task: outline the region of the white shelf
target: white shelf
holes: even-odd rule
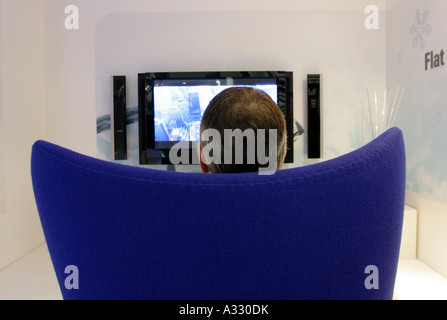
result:
[[[417,210],[407,205],[405,205],[403,225],[402,234],[400,254],[399,259],[416,259],[417,257],[417,214]]]

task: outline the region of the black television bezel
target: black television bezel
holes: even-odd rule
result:
[[[293,116],[293,72],[289,71],[216,71],[212,72],[147,72],[138,74],[138,106],[139,138],[139,162],[141,165],[158,164],[172,164],[169,160],[169,149],[156,149],[155,142],[154,121],[153,86],[155,80],[186,80],[190,79],[199,80],[226,80],[230,78],[234,80],[251,79],[275,79],[278,87],[278,105],[285,117],[288,137],[287,142],[288,151],[285,159],[285,163],[293,163],[293,127],[294,123]],[[192,164],[193,150],[192,142],[190,142],[190,164]]]

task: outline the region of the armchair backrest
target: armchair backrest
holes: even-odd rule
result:
[[[128,166],[92,158],[44,141],[38,141],[33,145],[31,169],[36,202],[48,247],[64,299],[247,300],[346,299],[392,299],[399,253],[405,197],[405,154],[403,137],[400,129],[392,128],[365,146],[341,157],[305,167],[281,170],[270,176],[253,173],[223,175],[173,172]],[[77,270],[76,280],[70,270]],[[75,280],[79,286],[72,287]]]

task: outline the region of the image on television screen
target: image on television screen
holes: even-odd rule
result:
[[[218,80],[215,84],[202,84],[198,85],[178,84],[170,84],[165,81],[161,82],[154,81],[153,93],[155,141],[200,141],[200,125],[202,117],[210,101],[220,92],[228,88],[236,86],[252,87],[264,91],[277,103],[278,95],[276,83],[267,83],[248,85],[220,85]]]

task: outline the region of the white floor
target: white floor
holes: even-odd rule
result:
[[[46,244],[43,244],[17,261],[10,265],[0,271],[0,300],[61,300],[62,297]]]
[[[0,300],[58,300],[62,299],[59,288],[49,255],[46,244],[43,244],[19,260],[0,271]],[[395,299],[402,300],[447,300],[447,279],[443,277],[427,266],[418,260],[401,260],[399,264],[395,288]]]

